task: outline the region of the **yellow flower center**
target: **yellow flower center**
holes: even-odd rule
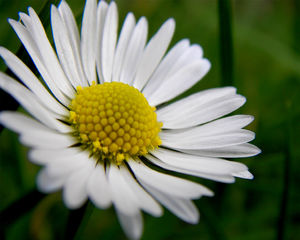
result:
[[[146,99],[140,91],[133,87],[123,83],[117,82],[110,82],[112,83],[96,84],[83,88],[77,86],[77,94],[69,106],[70,110],[69,121],[74,130],[74,134],[78,139],[83,147],[89,149],[99,162],[104,160],[113,161],[119,165],[124,160],[147,154],[149,150],[157,148],[161,143],[158,133],[160,132],[162,125],[157,119],[155,108],[150,106]]]

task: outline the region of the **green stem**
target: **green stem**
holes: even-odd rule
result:
[[[231,1],[229,0],[218,0],[219,23],[220,43],[220,49],[221,71],[221,85],[224,86],[233,85],[234,80],[233,77],[233,54],[232,31],[232,24]]]
[[[199,207],[200,212],[202,216],[203,220],[207,226],[209,231],[211,235],[211,239],[218,240],[226,240],[227,238],[225,234],[224,230],[221,224],[220,225],[220,221],[219,217],[217,217],[216,209],[212,210],[212,208],[207,205],[203,200],[201,204]]]
[[[292,120],[290,103],[286,110],[288,110],[287,117],[287,127],[286,132],[285,151],[284,149],[285,155],[284,162],[283,177],[282,182],[283,180],[283,188],[281,198],[279,213],[278,219],[277,232],[277,239],[280,240],[284,240],[285,238],[285,232],[288,219],[287,212],[289,198],[290,186],[290,181],[291,159],[291,148],[292,140],[291,142],[292,128]]]
[[[293,12],[293,47],[295,51],[299,54],[300,52],[299,40],[300,38],[300,1],[298,0],[292,0]]]
[[[91,203],[87,202],[80,208],[75,210],[70,211],[66,226],[65,237],[64,239],[69,240],[73,240],[79,237],[81,231],[82,231],[86,224],[94,208],[94,207]]]
[[[287,212],[289,200],[290,184],[290,180],[292,157],[292,140],[293,128],[292,122],[293,116],[292,105],[294,97],[291,97],[286,107],[287,111],[286,132],[285,151],[283,180],[283,188],[281,198],[280,207],[277,225],[277,239],[282,240],[286,239],[285,235],[288,218],[288,214]],[[296,53],[300,53],[299,41],[300,37],[300,15],[299,17],[300,9],[300,2],[297,0],[292,0],[291,2],[293,6],[293,47]]]
[[[219,43],[220,47],[221,81],[221,86],[228,86],[233,85],[233,55],[232,32],[231,9],[231,0],[218,0],[219,27]],[[220,217],[222,213],[223,205],[221,201],[223,201],[225,197],[226,187],[223,183],[216,183],[216,195],[219,198],[215,198],[215,210]],[[213,220],[220,221],[210,214],[206,214],[207,222],[211,232],[213,239],[225,239],[225,233],[221,225],[217,227],[212,224]]]
[[[28,212],[36,206],[46,195],[34,189],[30,192],[14,202],[6,208],[0,212],[0,230],[4,231],[8,226]]]

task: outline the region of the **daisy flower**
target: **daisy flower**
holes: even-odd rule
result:
[[[148,23],[145,17],[136,20],[132,13],[128,13],[118,35],[118,13],[115,1],[108,4],[104,1],[86,0],[80,35],[71,10],[67,3],[63,0],[58,7],[51,6],[51,26],[55,49],[50,43],[43,27],[36,13],[32,8],[28,8],[28,14],[20,13],[20,22],[10,19],[9,22],[29,54],[41,77],[41,80],[16,56],[4,47],[0,47],[0,55],[14,74],[19,78],[19,82],[0,72],[0,87],[14,97],[31,116],[19,112],[5,111],[0,113],[0,122],[6,127],[18,133],[22,143],[30,148],[29,157],[30,161],[43,166],[37,177],[37,186],[40,191],[50,193],[62,189],[64,204],[71,209],[80,208],[89,198],[99,209],[107,208],[113,204],[122,227],[129,238],[136,239],[141,237],[143,226],[141,210],[157,217],[163,215],[160,203],[181,219],[192,224],[197,223],[199,216],[198,211],[192,201],[203,196],[213,196],[212,191],[197,183],[172,175],[175,172],[232,184],[236,177],[250,179],[254,178],[244,164],[222,159],[254,156],[261,151],[247,142],[254,140],[254,133],[243,128],[253,120],[253,116],[243,115],[226,116],[243,105],[246,101],[244,97],[237,94],[234,87],[217,88],[199,92],[169,104],[168,102],[197,83],[210,70],[210,62],[204,58],[202,48],[186,39],[180,41],[167,52],[175,27],[174,19],[168,19],[160,28],[154,36],[147,42]]]

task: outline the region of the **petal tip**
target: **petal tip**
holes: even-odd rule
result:
[[[235,177],[244,178],[242,179],[247,179],[251,180],[254,179],[253,173],[252,175],[249,171],[243,171],[241,172],[231,174]]]

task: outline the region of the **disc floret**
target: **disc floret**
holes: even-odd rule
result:
[[[163,125],[157,119],[155,108],[150,106],[148,102],[141,92],[135,88],[126,84],[118,82],[110,82],[112,83],[94,84],[88,87],[78,87],[76,96],[71,102],[70,107],[69,121],[74,130],[74,135],[83,147],[87,148],[91,151],[98,161],[102,161],[106,160],[113,161],[119,165],[126,159],[145,155],[150,150],[157,148],[162,143],[158,135]]]

